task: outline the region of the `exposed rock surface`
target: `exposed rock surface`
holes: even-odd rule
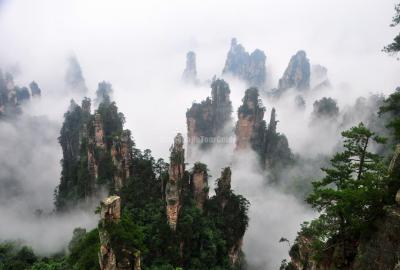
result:
[[[285,136],[277,132],[277,126],[276,113],[274,107],[271,111],[271,116],[268,128],[264,119],[265,108],[259,96],[258,89],[254,88],[246,90],[243,100],[243,104],[239,107],[238,114],[238,120],[235,131],[236,137],[236,150],[238,151],[248,149],[252,149],[257,152],[263,165],[267,167],[273,167],[277,165],[285,165],[291,162],[292,158],[292,154]]]
[[[245,95],[243,99],[243,104],[239,107],[238,114],[238,121],[236,127],[236,150],[247,149],[250,147],[256,149],[262,146],[264,139],[264,131],[266,127],[266,124],[264,120],[265,107],[262,104],[257,88],[251,88],[246,90]]]
[[[170,160],[169,175],[169,179],[166,186],[166,209],[168,222],[172,230],[176,230],[176,226],[178,221],[179,212],[182,205],[181,199],[182,185],[183,185],[182,180],[184,175],[185,169],[185,165],[184,160],[185,152],[183,147],[184,143],[183,137],[179,132],[174,139],[174,142],[170,150]]]
[[[123,130],[123,115],[119,113],[115,103],[106,101],[100,104],[98,109],[92,115],[90,99],[85,98],[82,102],[82,107],[72,101],[69,111],[65,115],[65,119],[59,140],[63,150],[63,156],[62,163],[63,167],[61,181],[57,189],[56,204],[58,210],[65,210],[74,205],[83,203],[89,206],[95,202],[98,195],[105,190],[112,192],[117,192],[121,189],[128,178],[132,175],[133,143],[129,130]]]
[[[225,66],[223,70],[223,74],[230,74],[240,79],[245,81],[250,86],[262,88],[264,87],[266,78],[266,57],[263,51],[257,49],[250,54],[246,51],[242,45],[237,43],[237,41],[234,37],[231,41],[231,46],[226,59]]]
[[[107,229],[107,225],[114,223],[119,223],[121,216],[121,200],[119,196],[112,196],[105,199],[101,202],[100,215],[99,235],[100,241],[99,261],[100,269],[103,270],[141,270],[140,261],[140,252],[136,250],[131,252],[126,250],[122,250],[123,256],[122,258],[118,258],[115,251],[113,250],[110,237]],[[131,258],[132,256],[134,258],[133,263]]]
[[[186,112],[187,126],[187,132],[189,153],[192,147],[197,146],[203,149],[211,147],[213,143],[217,143],[218,138],[224,140],[229,133],[230,126],[232,125],[232,105],[229,97],[230,93],[229,85],[223,80],[217,79],[212,82],[211,87],[212,88],[211,99],[209,97],[200,103],[193,103],[190,109]]]
[[[200,210],[203,210],[205,202],[208,200],[208,194],[209,190],[208,183],[208,174],[206,165],[201,163],[197,163],[194,165],[193,172],[191,178],[191,185],[192,191],[196,205]]]
[[[120,137],[116,137],[113,142],[111,149],[111,156],[116,170],[114,174],[114,182],[116,191],[120,190],[124,185],[124,184],[130,176],[132,171],[133,157],[132,151],[133,143],[131,139],[131,134],[129,130],[124,130]]]
[[[283,91],[290,88],[294,88],[298,90],[306,90],[310,88],[310,64],[305,52],[306,51],[298,51],[295,55],[291,57],[289,64],[284,73],[282,77],[279,81],[278,90]]]
[[[197,75],[196,60],[196,56],[195,52],[191,51],[189,51],[186,55],[186,66],[182,76],[183,81],[190,83],[196,83],[198,82]]]

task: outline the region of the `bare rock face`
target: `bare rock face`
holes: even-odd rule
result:
[[[282,77],[279,81],[278,89],[282,91],[290,88],[294,88],[298,90],[306,90],[310,88],[310,64],[305,52],[303,51],[298,51],[290,60],[289,64],[284,73]]]
[[[115,190],[118,191],[124,186],[124,184],[131,174],[133,158],[131,148],[132,150],[133,142],[131,138],[131,134],[129,130],[123,130],[121,137],[116,138],[113,140],[113,144],[111,148],[111,155],[113,162],[114,166],[116,167],[116,171],[114,175],[114,182]]]
[[[103,227],[108,223],[118,223],[120,219],[121,215],[121,202],[120,197],[116,196],[112,196],[107,198],[101,202],[100,216],[101,220],[100,221],[102,225],[99,229],[100,245],[99,258],[100,270],[117,270],[117,263],[116,256],[111,246],[109,236],[107,232]]]
[[[202,150],[208,148],[217,142],[217,137],[223,137],[228,135],[227,129],[228,131],[232,120],[231,116],[232,110],[232,105],[229,97],[230,93],[229,85],[223,80],[217,79],[212,82],[211,89],[212,87],[211,99],[208,98],[200,103],[193,103],[191,107],[186,113],[187,123],[187,131],[189,150],[190,151],[192,146],[198,145]]]
[[[119,196],[110,196],[102,201],[101,204],[101,211],[100,213],[101,221],[105,223],[108,222],[117,222],[120,220],[121,216],[121,200]]]
[[[174,139],[174,142],[170,149],[170,160],[169,175],[169,179],[166,186],[166,192],[165,196],[166,200],[166,209],[168,222],[172,230],[176,230],[176,226],[178,221],[179,212],[182,205],[181,200],[182,185],[182,181],[185,170],[185,165],[184,160],[185,152],[183,147],[184,143],[183,137],[179,132]]]
[[[200,163],[196,163],[194,166],[192,175],[191,180],[191,185],[192,191],[196,205],[200,210],[203,210],[204,204],[208,198],[209,187],[208,186],[208,177],[207,168],[205,164]]]
[[[95,115],[94,125],[95,131],[95,140],[96,146],[102,149],[105,149],[104,132],[101,116],[100,114],[96,112]]]
[[[63,157],[62,162],[63,170],[59,187],[57,188],[56,201],[57,210],[63,211],[80,204],[83,207],[91,207],[92,203],[97,201],[96,197],[107,189],[111,194],[118,193],[125,184],[127,179],[132,175],[133,169],[133,144],[130,131],[123,129],[123,115],[119,113],[115,103],[109,102],[103,102],[93,114],[91,112],[91,102],[89,98],[84,98],[81,107],[72,101],[69,111],[65,114],[65,118],[59,139],[61,145],[63,150]]]
[[[223,75],[225,74],[229,74],[247,82],[248,85],[252,87],[258,87],[263,88],[265,83],[266,77],[266,66],[265,68],[266,57],[263,51],[257,49],[250,54],[246,51],[242,45],[237,43],[237,41],[234,37],[231,41],[231,47],[228,53],[227,57],[223,71]]]
[[[243,104],[239,107],[238,114],[238,120],[235,131],[236,135],[236,150],[240,150],[247,149],[250,147],[254,147],[254,148],[263,143],[264,130],[266,125],[264,119],[265,108],[262,104],[259,98],[258,89],[256,88],[251,88],[245,91],[245,95],[243,99]]]
[[[119,196],[111,196],[101,201],[100,215],[99,236],[100,240],[99,263],[101,270],[141,270],[140,261],[140,252],[136,250],[131,252],[123,249],[121,252],[124,256],[118,259],[115,252],[112,247],[110,238],[109,234],[107,230],[107,224],[115,223],[119,223],[121,216],[121,200]],[[134,257],[133,263],[130,258]]]
[[[240,262],[240,254],[242,250],[243,242],[243,238],[240,238],[230,249],[228,254],[231,265],[238,265]]]
[[[238,114],[238,120],[235,131],[236,137],[236,151],[252,149],[257,153],[263,166],[270,168],[278,166],[285,166],[290,163],[292,159],[292,154],[287,139],[284,135],[277,132],[276,110],[272,107],[270,121],[268,127],[264,119],[265,109],[259,96],[258,89],[256,88],[251,88],[246,91],[243,100],[243,104],[239,107]]]
[[[196,59],[196,55],[195,52],[191,51],[189,51],[186,55],[186,66],[184,71],[182,75],[182,80],[189,83],[194,83],[195,85],[198,81],[197,76]]]

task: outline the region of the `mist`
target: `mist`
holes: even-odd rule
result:
[[[194,101],[201,101],[211,94],[207,81],[221,74],[231,38],[235,37],[249,51],[259,48],[267,54],[267,89],[275,88],[292,55],[301,49],[306,51],[311,64],[321,64],[327,68],[332,87],[305,96],[306,110],[298,110],[293,106],[294,93],[289,92],[278,102],[263,97],[267,117],[273,106],[277,109],[278,131],[286,135],[293,153],[301,155],[304,162],[281,175],[282,185],[268,184],[268,173],[258,168],[252,151],[241,156],[234,155],[234,144],[215,147],[211,152],[200,153],[194,158],[208,164],[213,180],[218,179],[221,167],[232,166],[232,184],[236,192],[248,197],[251,203],[249,229],[245,236],[244,249],[249,264],[258,269],[277,269],[281,259],[287,257],[287,245],[278,242],[281,236],[293,240],[301,222],[312,218],[315,214],[303,202],[302,196],[293,194],[293,179],[301,172],[303,177],[320,175],[320,156],[329,157],[335,150],[340,140],[341,120],[346,107],[352,106],[358,97],[378,93],[388,94],[397,87],[400,68],[396,59],[381,52],[382,48],[391,41],[396,32],[389,27],[395,1],[365,0],[345,1],[294,0],[272,1],[181,1],[121,1],[117,3],[105,0],[17,1],[3,0],[0,4],[0,36],[5,42],[0,42],[0,68],[14,71],[16,85],[27,85],[34,79],[42,89],[42,99],[24,107],[24,117],[15,123],[0,123],[0,162],[2,170],[0,174],[0,213],[8,217],[7,228],[0,227],[0,239],[21,237],[42,253],[65,247],[74,227],[81,226],[91,228],[96,225],[97,218],[93,214],[75,213],[69,218],[50,216],[45,223],[32,215],[36,208],[51,212],[53,208],[53,192],[59,182],[61,150],[57,140],[65,112],[72,97],[79,103],[81,97],[66,92],[64,80],[68,56],[72,53],[78,57],[89,91],[88,96],[93,98],[98,82],[105,80],[113,84],[115,102],[127,120],[125,127],[131,130],[137,147],[141,149],[151,148],[154,156],[168,159],[168,150],[177,132],[186,133],[186,111]],[[311,125],[312,102],[324,96],[333,97],[338,103],[340,115],[336,123]],[[199,86],[183,84],[180,79],[184,66],[186,53],[190,50],[196,51],[198,78],[204,83]],[[232,78],[226,78],[230,85],[234,120],[246,88],[245,84]],[[10,175],[17,185],[23,186],[23,192],[14,196],[9,195]],[[58,227],[57,232],[64,232],[60,240],[50,231]],[[47,238],[34,236],[49,231]]]

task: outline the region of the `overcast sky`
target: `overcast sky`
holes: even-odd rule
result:
[[[388,94],[399,84],[400,62],[380,51],[391,41],[398,31],[389,27],[394,11],[395,0],[291,0],[267,1],[203,0],[199,1],[179,0],[142,1],[120,0],[116,1],[94,0],[0,0],[0,68],[14,71],[16,84],[26,85],[33,80],[37,81],[42,89],[42,99],[24,110],[27,115],[48,116],[52,127],[36,129],[30,134],[32,128],[8,127],[10,132],[0,128],[3,145],[9,153],[15,152],[15,158],[0,156],[0,162],[7,164],[14,160],[23,160],[26,155],[23,149],[14,150],[10,147],[22,147],[20,141],[32,136],[43,136],[43,140],[26,140],[35,161],[31,166],[20,167],[23,183],[33,183],[32,192],[41,197],[40,205],[51,208],[53,191],[59,181],[61,152],[57,142],[58,131],[71,96],[63,92],[67,56],[73,53],[79,59],[92,99],[99,81],[106,80],[113,84],[114,96],[138,147],[152,149],[155,157],[168,157],[168,149],[177,131],[186,134],[185,112],[194,100],[199,101],[211,94],[208,86],[195,87],[182,84],[180,79],[185,63],[186,52],[193,49],[197,54],[197,67],[200,80],[205,81],[221,74],[232,37],[236,37],[249,52],[258,47],[266,53],[269,86],[274,88],[292,56],[299,48],[306,51],[311,63],[325,65],[334,88],[329,94],[338,100],[340,106],[352,104],[358,96],[376,92]],[[293,239],[299,223],[311,215],[295,198],[271,189],[261,192],[262,178],[256,174],[250,165],[243,161],[233,173],[233,185],[248,195],[253,204],[250,227],[246,237],[252,241],[245,243],[246,250],[256,253],[248,256],[255,262],[277,264],[286,253],[286,247],[276,248],[280,235]],[[307,148],[313,153],[315,148],[331,150],[331,146],[337,143],[337,133],[328,138],[321,132],[317,136],[321,145],[329,142],[328,147],[309,148],[311,130],[307,130],[308,115],[294,117],[291,109],[284,103],[277,108],[279,122],[278,129],[286,134],[293,150],[298,153]],[[241,82],[230,82],[235,115],[246,88]],[[230,152],[222,158],[207,156],[215,170],[211,173],[217,178],[220,166],[226,166],[225,161]],[[9,214],[8,218],[19,224],[31,224],[20,217]],[[52,247],[46,237],[37,246],[47,250]],[[2,230],[0,234],[19,235],[19,226],[10,232]],[[74,224],[65,229],[64,242],[68,240]],[[291,220],[282,225],[282,212],[287,213]],[[40,235],[43,225],[37,223],[33,234]],[[258,236],[266,227],[273,235],[263,233],[263,238]],[[257,179],[249,185],[243,180],[250,177]],[[58,241],[55,232],[48,237]],[[313,138],[311,144],[319,144]],[[269,258],[263,255],[267,249]],[[9,213],[7,206],[2,211]],[[267,112],[272,107],[267,104]]]
[[[328,68],[329,76],[334,84],[346,83],[354,87],[348,98],[371,92],[391,92],[398,84],[399,64],[396,59],[381,52],[383,46],[390,43],[397,30],[389,27],[394,11],[395,1],[369,0],[315,0],[251,1],[213,0],[191,1],[183,0],[165,1],[43,0],[27,1],[17,0],[11,1],[3,0],[0,11],[0,66],[21,71],[16,79],[19,84],[25,84],[34,79],[42,86],[45,96],[60,90],[63,82],[67,55],[74,52],[80,61],[90,90],[94,92],[99,81],[108,80],[114,85],[115,95],[121,109],[127,117],[127,125],[132,131],[138,145],[142,148],[153,148],[157,155],[166,156],[168,147],[164,146],[178,130],[185,133],[185,111],[192,101],[202,99],[209,94],[209,89],[191,89],[177,84],[185,63],[185,53],[189,50],[196,50],[199,76],[203,81],[221,73],[231,38],[235,37],[250,51],[256,48],[264,50],[267,56],[267,67],[270,85],[274,86],[283,72],[291,56],[299,49],[305,49],[312,64],[322,64]],[[60,119],[66,107],[66,101],[64,106],[46,106],[53,116]],[[235,93],[239,101],[245,89],[237,89]],[[162,137],[156,137],[161,133],[166,135]]]

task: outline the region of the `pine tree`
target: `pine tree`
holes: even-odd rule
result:
[[[353,127],[349,130],[342,132],[344,139],[343,147],[344,151],[335,154],[331,161],[331,167],[322,169],[327,175],[320,181],[313,183],[313,191],[306,200],[321,214],[317,221],[319,225],[318,232],[321,241],[327,243],[325,240],[329,239],[329,245],[334,245],[340,250],[342,262],[347,263],[348,252],[346,248],[348,242],[358,238],[360,234],[370,229],[371,222],[381,213],[386,193],[386,169],[380,156],[369,151],[373,143],[381,144],[385,142],[385,139],[376,135],[361,123],[357,126]]]

